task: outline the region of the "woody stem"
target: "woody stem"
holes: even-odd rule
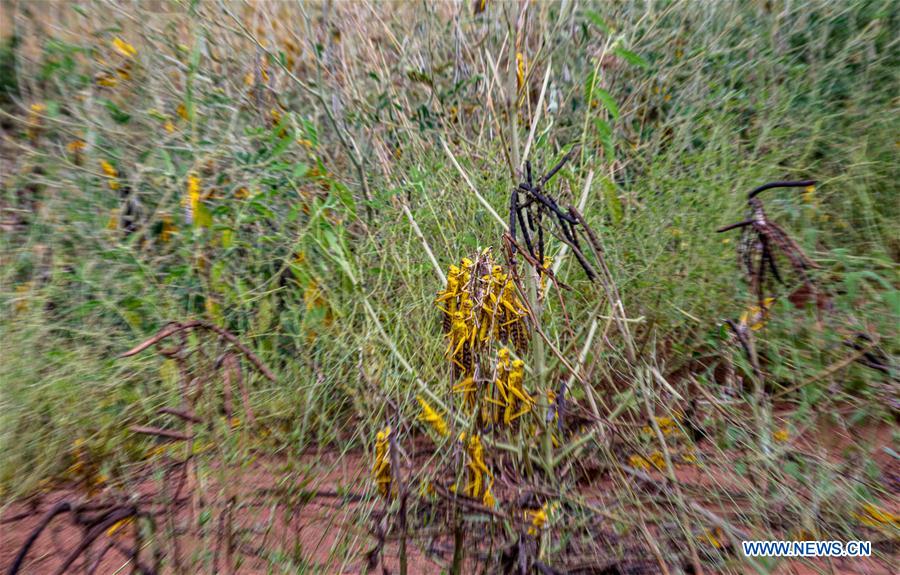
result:
[[[542,446],[542,465],[548,477],[552,482],[554,463],[552,444],[552,434],[553,426],[544,419],[543,414],[550,413],[549,399],[546,393],[546,356],[545,343],[540,335],[532,336],[533,354],[533,366],[536,383],[536,389],[539,396],[538,407],[538,420],[543,427]],[[538,334],[541,330],[542,304],[539,300],[540,286],[540,271],[536,268],[532,268],[531,280],[528,284],[528,293],[530,306],[533,311],[532,318],[535,323],[534,330]]]

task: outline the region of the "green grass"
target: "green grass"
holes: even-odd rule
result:
[[[834,299],[821,323],[814,312],[780,302],[757,344],[766,359],[772,393],[814,380],[787,397],[791,427],[802,428],[839,405],[852,405],[854,422],[891,422],[897,411],[884,403],[890,380],[856,363],[820,376],[852,351],[842,342],[857,331],[877,335],[888,356],[896,356],[900,301],[897,171],[898,12],[891,1],[810,2],[796,4],[659,2],[588,5],[530,3],[520,41],[529,85],[514,144],[506,99],[517,80],[509,72],[509,6],[493,3],[477,18],[464,6],[457,32],[452,6],[374,6],[378,19],[340,7],[323,31],[317,8],[291,7],[293,28],[263,16],[244,29],[215,3],[132,20],[121,11],[101,21],[99,5],[59,11],[59,27],[42,33],[32,13],[16,12],[15,27],[24,44],[3,48],[2,117],[12,125],[2,146],[2,219],[21,223],[1,235],[0,482],[7,497],[23,496],[68,467],[73,438],[83,438],[114,475],[143,451],[126,427],[160,420],[154,410],[177,397],[178,385],[154,353],[118,360],[117,356],[172,320],[206,317],[241,337],[277,375],[276,385],[249,374],[252,407],[275,438],[260,439],[260,449],[293,457],[310,447],[370,447],[375,429],[394,417],[393,404],[411,421],[417,411],[413,377],[392,352],[365,308],[370,304],[391,343],[430,388],[444,393],[449,383],[434,294],[443,287],[400,204],[405,202],[442,269],[488,245],[500,254],[500,226],[484,209],[441,147],[445,141],[480,194],[504,217],[512,184],[505,146],[521,154],[547,66],[552,78],[530,156],[539,173],[577,144],[579,152],[551,186],[563,204],[576,203],[591,171],[594,177],[583,212],[602,238],[609,266],[626,306],[640,351],[667,375],[685,368],[716,398],[722,391],[702,358],[731,356],[746,380],[748,366],[727,341],[722,319],[736,318],[753,302],[735,261],[738,232],[715,234],[715,229],[744,217],[746,191],[769,180],[813,178],[820,182],[811,202],[788,189],[767,193],[766,208],[823,268],[816,276]],[[576,357],[598,300],[571,254],[560,267],[574,338],[564,330],[556,294],[548,299],[544,327],[557,347]],[[612,407],[631,375],[620,335],[614,328],[587,355],[597,393]],[[140,231],[127,238],[107,224],[125,205],[101,171],[101,159],[112,163],[140,206]],[[138,48],[128,78],[101,89],[94,78],[128,60],[109,44],[118,35]],[[209,196],[190,224],[183,217],[188,175],[196,173]],[[819,477],[836,503],[848,489],[832,468]],[[802,503],[789,493],[759,493],[754,510],[782,497],[801,514]],[[38,138],[28,139],[29,105],[44,102]],[[77,138],[88,142],[78,163],[65,146]],[[610,97],[586,102],[591,77]],[[271,90],[247,86],[246,75],[269,79]],[[549,356],[548,374],[563,377],[563,365]],[[160,241],[164,220],[175,226],[170,241]],[[10,55],[15,54],[16,83],[6,79]],[[644,409],[636,403],[625,412],[639,420]],[[275,61],[283,57],[294,80]],[[288,38],[303,50],[291,55]]]

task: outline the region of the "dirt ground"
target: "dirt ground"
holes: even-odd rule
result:
[[[226,572],[227,552],[212,528],[202,533],[187,526],[196,525],[203,509],[223,509],[211,503],[231,497],[242,502],[233,515],[231,530],[245,534],[231,552],[237,573],[313,572],[318,573],[364,573],[367,553],[376,546],[371,519],[361,522],[381,505],[377,499],[347,497],[364,491],[369,484],[368,458],[362,453],[324,453],[308,457],[310,467],[302,476],[316,478],[303,488],[303,495],[285,503],[285,476],[284,463],[274,459],[259,459],[226,476],[212,470],[202,486],[183,490],[196,496],[183,498],[173,523],[180,534],[177,553],[185,565],[202,566],[204,572]],[[61,485],[25,501],[12,502],[4,507],[0,516],[0,572],[7,572],[23,544],[38,525],[46,512],[61,501],[86,502],[84,490],[72,485]],[[847,446],[864,438],[873,448],[867,455],[879,465],[885,477],[900,477],[900,467],[883,447],[891,445],[891,427],[886,425],[857,431],[813,430],[792,440],[794,448],[803,451],[824,450],[823,454],[836,461],[845,458]],[[57,516],[34,542],[20,572],[36,574],[55,573],[82,538],[83,532],[68,513]],[[88,551],[73,562],[68,572],[106,574],[132,572],[127,548],[134,540],[134,524],[127,523],[101,535]],[[810,563],[787,561],[770,565],[775,575],[810,575],[814,573],[874,575],[893,575],[898,572],[883,562],[872,558],[820,560]],[[452,546],[450,540],[433,542],[430,551],[444,551],[441,561],[419,547],[429,537],[417,537],[408,550],[409,573],[440,573]],[[713,484],[740,487],[737,475],[713,477],[690,466],[679,466],[677,476],[689,493]],[[611,492],[607,480],[584,481],[581,494],[603,507]],[[390,574],[399,572],[397,542],[388,541],[383,550],[384,566]],[[137,485],[130,497],[149,498],[159,495],[159,482],[149,479]],[[900,512],[900,498],[883,503],[893,513]],[[152,558],[152,548],[140,554],[145,564]],[[897,557],[900,538],[890,550],[880,549]],[[614,566],[607,573],[627,572]],[[468,563],[467,571],[476,569],[475,563]],[[172,549],[167,548],[161,551],[171,557]],[[657,471],[651,471],[650,477],[661,477]],[[223,516],[217,510],[211,516]]]
[[[275,497],[268,497],[284,487],[274,461],[257,461],[227,481],[227,489],[211,483],[202,487],[202,504],[185,498],[174,521],[181,533],[178,552],[185,565],[205,565],[204,572],[225,572],[225,549],[215,549],[217,538],[209,534],[199,537],[186,527],[197,523],[191,506],[208,504],[215,498],[228,494],[245,503],[234,513],[232,529],[245,534],[234,551],[236,572],[251,574],[295,572],[302,566],[316,573],[360,573],[366,563],[365,554],[376,543],[366,526],[358,521],[362,506],[369,503],[348,501],[334,495],[342,489],[349,491],[367,478],[368,470],[359,454],[350,454],[339,460],[337,454],[325,454],[318,458],[323,471],[315,474],[317,483],[309,485],[307,491],[321,490],[326,496],[300,501],[296,507],[274,504]],[[7,572],[24,542],[39,524],[45,513],[60,502],[86,502],[84,491],[76,486],[62,486],[27,500],[9,504],[0,515],[0,572]],[[83,531],[67,513],[56,517],[34,542],[20,572],[32,574],[54,573],[82,539]],[[74,562],[67,572],[106,574],[131,572],[132,565],[125,548],[134,540],[134,524],[128,523],[113,531],[104,533],[85,554]],[[408,558],[410,573],[436,573],[440,567],[413,546]],[[384,552],[386,566],[394,573],[398,567],[396,544],[387,543]],[[156,484],[149,481],[137,488],[135,496],[151,496],[158,491]],[[146,564],[152,553],[148,550],[140,555]],[[219,568],[214,567],[216,553]]]

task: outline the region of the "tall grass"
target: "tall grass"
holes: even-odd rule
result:
[[[204,316],[237,334],[278,374],[277,386],[251,378],[251,401],[261,425],[271,432],[259,448],[293,458],[310,449],[370,447],[374,431],[399,413],[413,421],[418,380],[439,391],[449,384],[434,294],[443,287],[425,246],[442,269],[487,245],[499,250],[501,229],[460,174],[503,217],[525,146],[547,70],[551,70],[529,157],[542,170],[577,145],[577,157],[558,177],[554,190],[566,203],[577,203],[588,180],[584,213],[603,239],[607,260],[632,322],[636,347],[683,391],[694,382],[710,397],[725,397],[710,359],[731,352],[721,321],[753,304],[735,263],[736,238],[713,230],[742,217],[746,190],[768,180],[811,177],[820,181],[814,196],[773,193],[768,209],[824,268],[819,275],[834,301],[822,324],[812,311],[780,302],[758,344],[769,363],[771,394],[809,382],[787,396],[787,428],[804,429],[839,407],[852,406],[850,420],[891,421],[897,410],[882,401],[889,380],[856,363],[826,372],[850,352],[842,342],[856,332],[876,333],[889,356],[897,352],[899,245],[896,237],[898,13],[892,1],[846,2],[487,3],[487,11],[473,16],[470,4],[198,4],[53,5],[50,20],[28,3],[7,9],[18,44],[5,37],[2,88],[3,233],[0,237],[2,484],[7,498],[32,493],[42,480],[66,473],[73,438],[84,438],[111,474],[143,453],[126,426],[154,420],[155,409],[178,392],[161,359],[148,356],[122,360],[115,357],[171,320]],[[613,328],[594,340],[584,359],[593,385],[609,411],[619,406],[631,421],[671,412],[666,406],[623,399],[635,382],[621,337]],[[556,295],[547,298],[547,332],[569,357],[576,357],[597,314],[595,294],[571,255],[560,266],[572,331],[564,329]],[[733,446],[752,442],[753,424],[727,406],[706,466],[729,466]],[[776,502],[794,518],[835,523],[808,515],[796,491],[776,484],[750,492],[749,524]],[[834,511],[822,500],[822,515],[835,514],[855,495],[837,467],[823,465],[812,491],[834,496]],[[613,466],[610,447],[591,444],[586,452]],[[202,200],[192,205],[188,190],[190,177],[199,178]],[[546,372],[560,378],[566,370],[551,356]],[[749,366],[734,352],[739,377],[749,381]],[[131,209],[138,214],[134,233],[122,233]],[[104,160],[115,166],[117,190],[100,165]],[[115,37],[134,46],[133,57],[115,48]],[[516,54],[522,54],[523,88],[518,89]],[[804,467],[782,470],[802,481]],[[740,465],[763,469],[752,456]]]

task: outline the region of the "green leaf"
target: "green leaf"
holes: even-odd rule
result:
[[[900,316],[900,290],[893,290],[886,292],[883,296],[888,307],[895,316]]]
[[[167,150],[163,148],[159,148],[165,168],[164,174],[173,178],[176,174],[176,170],[174,164],[170,155]]]
[[[315,238],[317,242],[325,251],[340,267],[352,284],[356,284],[356,276],[347,254],[350,252],[344,246],[335,233],[330,225],[329,225],[322,230],[322,236],[325,240],[324,245],[319,238]]]
[[[306,139],[310,140],[313,147],[316,147],[318,143],[318,134],[317,129],[314,123],[307,119],[301,117],[300,122],[306,135]]]
[[[612,137],[613,133],[612,129],[606,121],[600,118],[595,118],[594,121],[598,131],[598,137],[603,145],[607,159],[611,160],[614,156],[615,151]]]
[[[602,88],[595,86],[593,89],[593,96],[602,102],[604,106],[609,112],[613,119],[619,119],[619,110],[615,101],[608,91]]]
[[[159,111],[154,109],[147,110],[147,115],[156,120],[160,121],[164,121],[168,120],[168,116]]]
[[[612,33],[611,29],[608,25],[598,13],[592,10],[587,10],[584,15],[598,28],[603,32],[608,35]]]
[[[886,279],[879,275],[875,272],[871,270],[864,270],[860,272],[861,277],[865,277],[870,279],[880,284],[883,288],[888,290],[892,289],[892,285]]]
[[[629,50],[619,47],[615,47],[613,50],[614,53],[631,64],[644,68],[648,68],[649,64],[643,57]]]
[[[787,474],[800,481],[804,480],[805,475],[798,464],[792,461],[786,461],[782,463],[782,470]]]
[[[213,221],[212,215],[208,209],[202,201],[197,202],[196,211],[193,215],[193,223],[195,228],[200,228],[209,227],[212,225]]]
[[[200,59],[205,43],[205,36],[201,34],[197,36],[197,39],[195,43],[194,43],[190,58],[190,72],[196,72],[199,68]]]
[[[597,83],[596,79],[596,75],[594,71],[591,71],[587,76],[585,80],[585,102],[589,107],[593,99],[593,95],[595,87]]]
[[[847,297],[851,303],[856,299],[858,291],[858,287],[861,276],[860,272],[851,272],[844,275],[843,281]]]
[[[222,247],[226,249],[230,248],[233,244],[233,230],[229,229],[222,230],[221,239]]]
[[[356,217],[356,204],[351,190],[346,186],[337,181],[333,182],[331,187],[340,202],[347,211],[352,220]]]
[[[304,177],[308,172],[309,168],[306,164],[302,163],[296,163],[293,168],[292,175],[292,179],[300,179]]]
[[[624,212],[622,204],[617,192],[617,188],[613,182],[606,178],[602,178],[603,194],[613,224],[618,225],[622,220],[624,216]]]
[[[269,154],[269,158],[272,159],[276,158],[282,154],[289,146],[293,141],[293,136],[289,133],[280,139]]]
[[[125,112],[119,108],[116,104],[109,100],[105,100],[104,104],[113,120],[117,123],[124,124],[130,121],[131,115]]]

